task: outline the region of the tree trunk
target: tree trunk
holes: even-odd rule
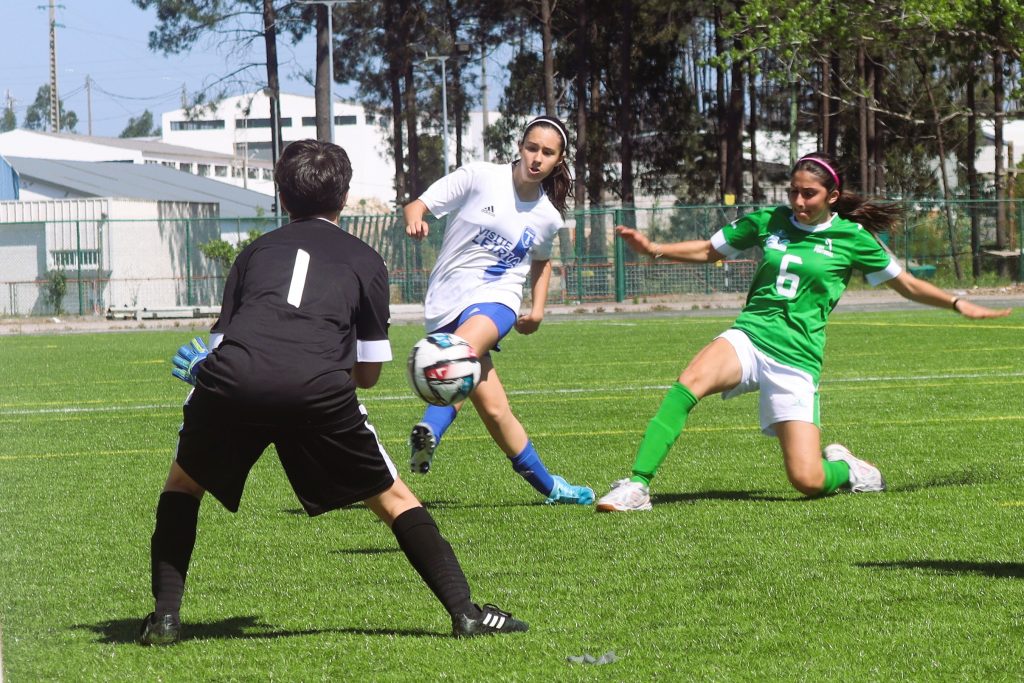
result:
[[[931,85],[930,73],[925,64],[919,63],[918,65],[921,72],[927,95],[932,111],[939,157],[939,164],[943,190],[945,214],[947,221],[947,230],[950,254],[957,281],[961,280],[963,276],[962,269],[959,261],[956,244],[955,221],[953,214],[951,201],[952,197],[948,176],[946,151],[944,137],[941,124],[941,117]]]
[[[727,161],[728,155],[726,130],[725,71],[720,65],[715,67],[716,78],[716,117],[719,147],[719,198],[724,201],[724,196],[726,192],[727,178]],[[725,53],[724,41],[721,35],[722,11],[719,3],[715,3],[714,12],[714,40],[716,57]]]
[[[622,33],[620,43],[620,103],[618,121],[621,140],[620,160],[621,164],[621,177],[620,198],[623,205],[628,208],[634,204],[633,150],[633,112],[632,77],[633,19],[633,2],[623,2],[622,7],[621,25]]]
[[[759,181],[759,169],[757,149],[757,140],[758,122],[757,107],[758,97],[753,69],[749,73],[748,90],[749,109],[748,124],[748,133],[750,141],[750,170],[752,183],[751,188],[751,196],[754,203],[762,203],[764,199]]]
[[[745,76],[742,62],[734,61],[731,68],[730,88],[726,121],[726,146],[727,156],[725,195],[731,195],[733,202],[739,202],[743,193],[743,131]]]
[[[831,119],[831,72],[829,59],[822,59],[821,64],[822,69],[821,86],[820,122],[821,138],[820,149],[827,151],[828,141],[830,137]]]
[[[554,80],[554,66],[553,43],[551,8],[551,0],[540,0],[542,29],[542,43],[544,78],[545,113],[550,116],[557,116]]]
[[[860,177],[860,191],[866,193],[868,189],[868,158],[867,119],[867,103],[865,78],[866,60],[865,48],[861,43],[857,50],[857,95],[859,131],[858,142],[858,154]]]
[[[577,13],[576,51],[575,57],[576,65],[575,87],[576,95],[576,145],[574,161],[575,178],[574,193],[574,205],[578,212],[585,209],[586,193],[587,143],[588,135],[587,96],[590,62],[590,48],[589,43],[590,25],[589,0],[581,0]]]
[[[826,152],[834,157],[837,156],[839,132],[838,119],[841,108],[841,104],[837,101],[834,110],[830,109],[830,117],[832,122],[829,128],[828,134],[825,138],[825,148]],[[830,92],[841,92],[841,67],[842,63],[838,53],[833,53],[830,58],[829,62],[830,84]]]
[[[875,106],[875,71],[873,61],[865,54],[864,64],[865,76],[865,92],[866,98],[864,107],[866,148],[867,156],[867,174],[863,184],[864,192],[868,194],[874,194],[877,190],[875,157],[877,148]]]
[[[272,166],[276,167],[277,161],[280,155],[281,145],[280,112],[279,103],[280,94],[276,42],[276,18],[272,0],[263,0],[263,13],[265,48],[267,71],[271,126],[271,156]],[[277,192],[276,179],[274,185],[275,203],[275,216],[281,216],[281,209],[280,202]]]
[[[411,200],[408,191],[408,181],[405,169],[405,160],[403,138],[403,104],[401,82],[404,61],[408,58],[407,47],[403,41],[401,12],[397,0],[393,0],[387,4],[387,23],[385,27],[387,58],[387,71],[390,93],[392,128],[392,146],[395,168],[396,209],[399,209]]]
[[[874,187],[877,194],[884,196],[886,192],[885,145],[884,128],[877,123],[877,112],[872,112],[872,119],[875,123],[873,135],[874,139]],[[875,72],[873,101],[877,103],[882,99],[882,85],[884,74],[884,69],[880,63],[874,62],[874,68]]]
[[[404,64],[403,91],[403,107],[405,115],[405,123],[407,131],[407,142],[409,182],[412,197],[418,197],[424,188],[419,166],[419,150],[415,78],[411,59],[406,59]]]
[[[603,170],[605,154],[604,139],[604,127],[601,123],[602,96],[600,74],[592,68],[590,82],[590,96],[587,154],[588,169],[587,178],[588,200],[591,209],[598,208],[603,205],[604,185],[604,175]],[[587,255],[592,262],[604,259],[607,253],[604,217],[596,213],[592,213],[588,243]],[[589,42],[591,46],[597,45],[598,36],[597,21],[591,21]]]
[[[316,64],[314,94],[315,98],[315,118],[317,134],[317,139],[321,141],[333,141],[332,131],[333,117],[331,95],[330,70],[328,65],[330,41],[334,38],[328,34],[328,12],[334,11],[331,6],[323,5],[316,5],[317,20],[316,35]]]
[[[968,66],[966,89],[966,105],[969,112],[968,120],[966,160],[969,198],[971,202],[970,211],[971,233],[972,276],[976,281],[981,275],[980,219],[978,208],[975,202],[979,197],[978,179],[975,156],[978,148],[977,134],[978,126],[978,113],[976,99],[977,73],[973,61]]]
[[[450,61],[451,83],[453,87],[449,88],[449,96],[452,106],[455,134],[456,151],[455,158],[455,168],[462,166],[463,150],[463,125],[465,114],[465,100],[461,81],[462,69],[461,52],[455,49],[453,57]],[[445,4],[448,35],[456,38],[459,34],[460,27],[455,14],[452,0],[446,0]]]
[[[998,203],[996,227],[996,249],[1001,250],[1006,249],[1008,244],[1008,236],[1006,210],[1004,202],[1005,196],[1005,170],[1003,153],[1004,141],[1004,102],[1005,98],[1004,57],[1002,50],[996,49],[992,55],[993,65],[993,90],[995,165],[994,171],[995,177],[995,197]],[[999,277],[1009,277],[1008,259],[999,259]]]

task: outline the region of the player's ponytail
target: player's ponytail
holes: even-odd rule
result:
[[[896,203],[881,204],[869,201],[860,195],[845,189],[839,165],[834,158],[822,152],[816,152],[800,158],[791,172],[806,171],[815,176],[830,193],[836,189],[841,194],[832,208],[841,217],[857,223],[876,235],[882,232],[888,231],[899,223],[903,216],[903,207]]]

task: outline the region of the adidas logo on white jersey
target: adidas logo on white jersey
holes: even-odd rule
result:
[[[482,214],[483,213],[490,216],[494,216],[496,214],[495,213],[493,205],[489,205],[482,210]]]

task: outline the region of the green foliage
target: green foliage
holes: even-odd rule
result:
[[[224,240],[213,240],[199,245],[200,252],[207,258],[220,265],[223,270],[228,271],[238,254],[263,234],[258,230],[254,229],[249,231],[248,236],[234,245]]]
[[[13,130],[17,127],[17,118],[13,108],[8,107],[3,110],[3,114],[0,117],[0,132],[7,132]]]
[[[40,87],[34,101],[27,109],[24,121],[24,127],[31,130],[47,130],[50,125],[50,86],[47,84]],[[77,124],[78,118],[74,111],[66,110],[62,99],[58,99],[58,106],[60,117],[60,132],[73,132]]]
[[[476,601],[497,603],[532,624],[527,634],[455,642],[447,616],[406,561],[386,527],[361,505],[307,520],[272,449],[253,468],[237,515],[205,497],[183,608],[185,642],[166,651],[134,645],[139,621],[150,608],[149,545],[154,509],[171,460],[187,387],[170,377],[168,359],[194,330],[5,338],[0,420],[5,436],[0,454],[0,566],[5,681],[489,680],[530,681],[1016,680],[1019,676],[1020,606],[1024,601],[1024,548],[1017,536],[1021,506],[1019,477],[1024,355],[1020,320],[965,321],[944,310],[833,314],[820,397],[824,440],[843,442],[881,467],[889,492],[805,500],[789,488],[776,442],[758,434],[756,394],[725,401],[710,396],[695,409],[652,486],[654,510],[643,514],[599,515],[585,508],[549,507],[510,468],[473,411],[465,411],[445,436],[429,476],[402,475],[431,511],[462,562]],[[730,317],[675,316],[574,322],[550,317],[536,335],[508,337],[498,360],[516,411],[551,470],[605,493],[610,482],[626,474],[641,433],[683,363],[731,322]],[[387,364],[379,387],[359,393],[386,448],[404,470],[405,438],[424,408],[406,386],[402,362]],[[391,335],[398,359],[422,333],[421,325],[393,325]],[[612,652],[620,661],[602,666],[570,665],[566,656]]]
[[[122,138],[128,138],[147,137],[160,135],[160,128],[154,126],[154,121],[153,114],[147,109],[138,117],[130,117],[126,126],[118,136]]]
[[[43,289],[44,297],[51,310],[58,315],[63,314],[63,301],[67,293],[67,276],[63,269],[50,269],[46,274]]]

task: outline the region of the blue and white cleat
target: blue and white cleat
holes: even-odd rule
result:
[[[590,505],[594,502],[594,492],[590,487],[571,485],[561,476],[553,475],[554,485],[552,490],[545,501],[546,504],[567,504]]]

